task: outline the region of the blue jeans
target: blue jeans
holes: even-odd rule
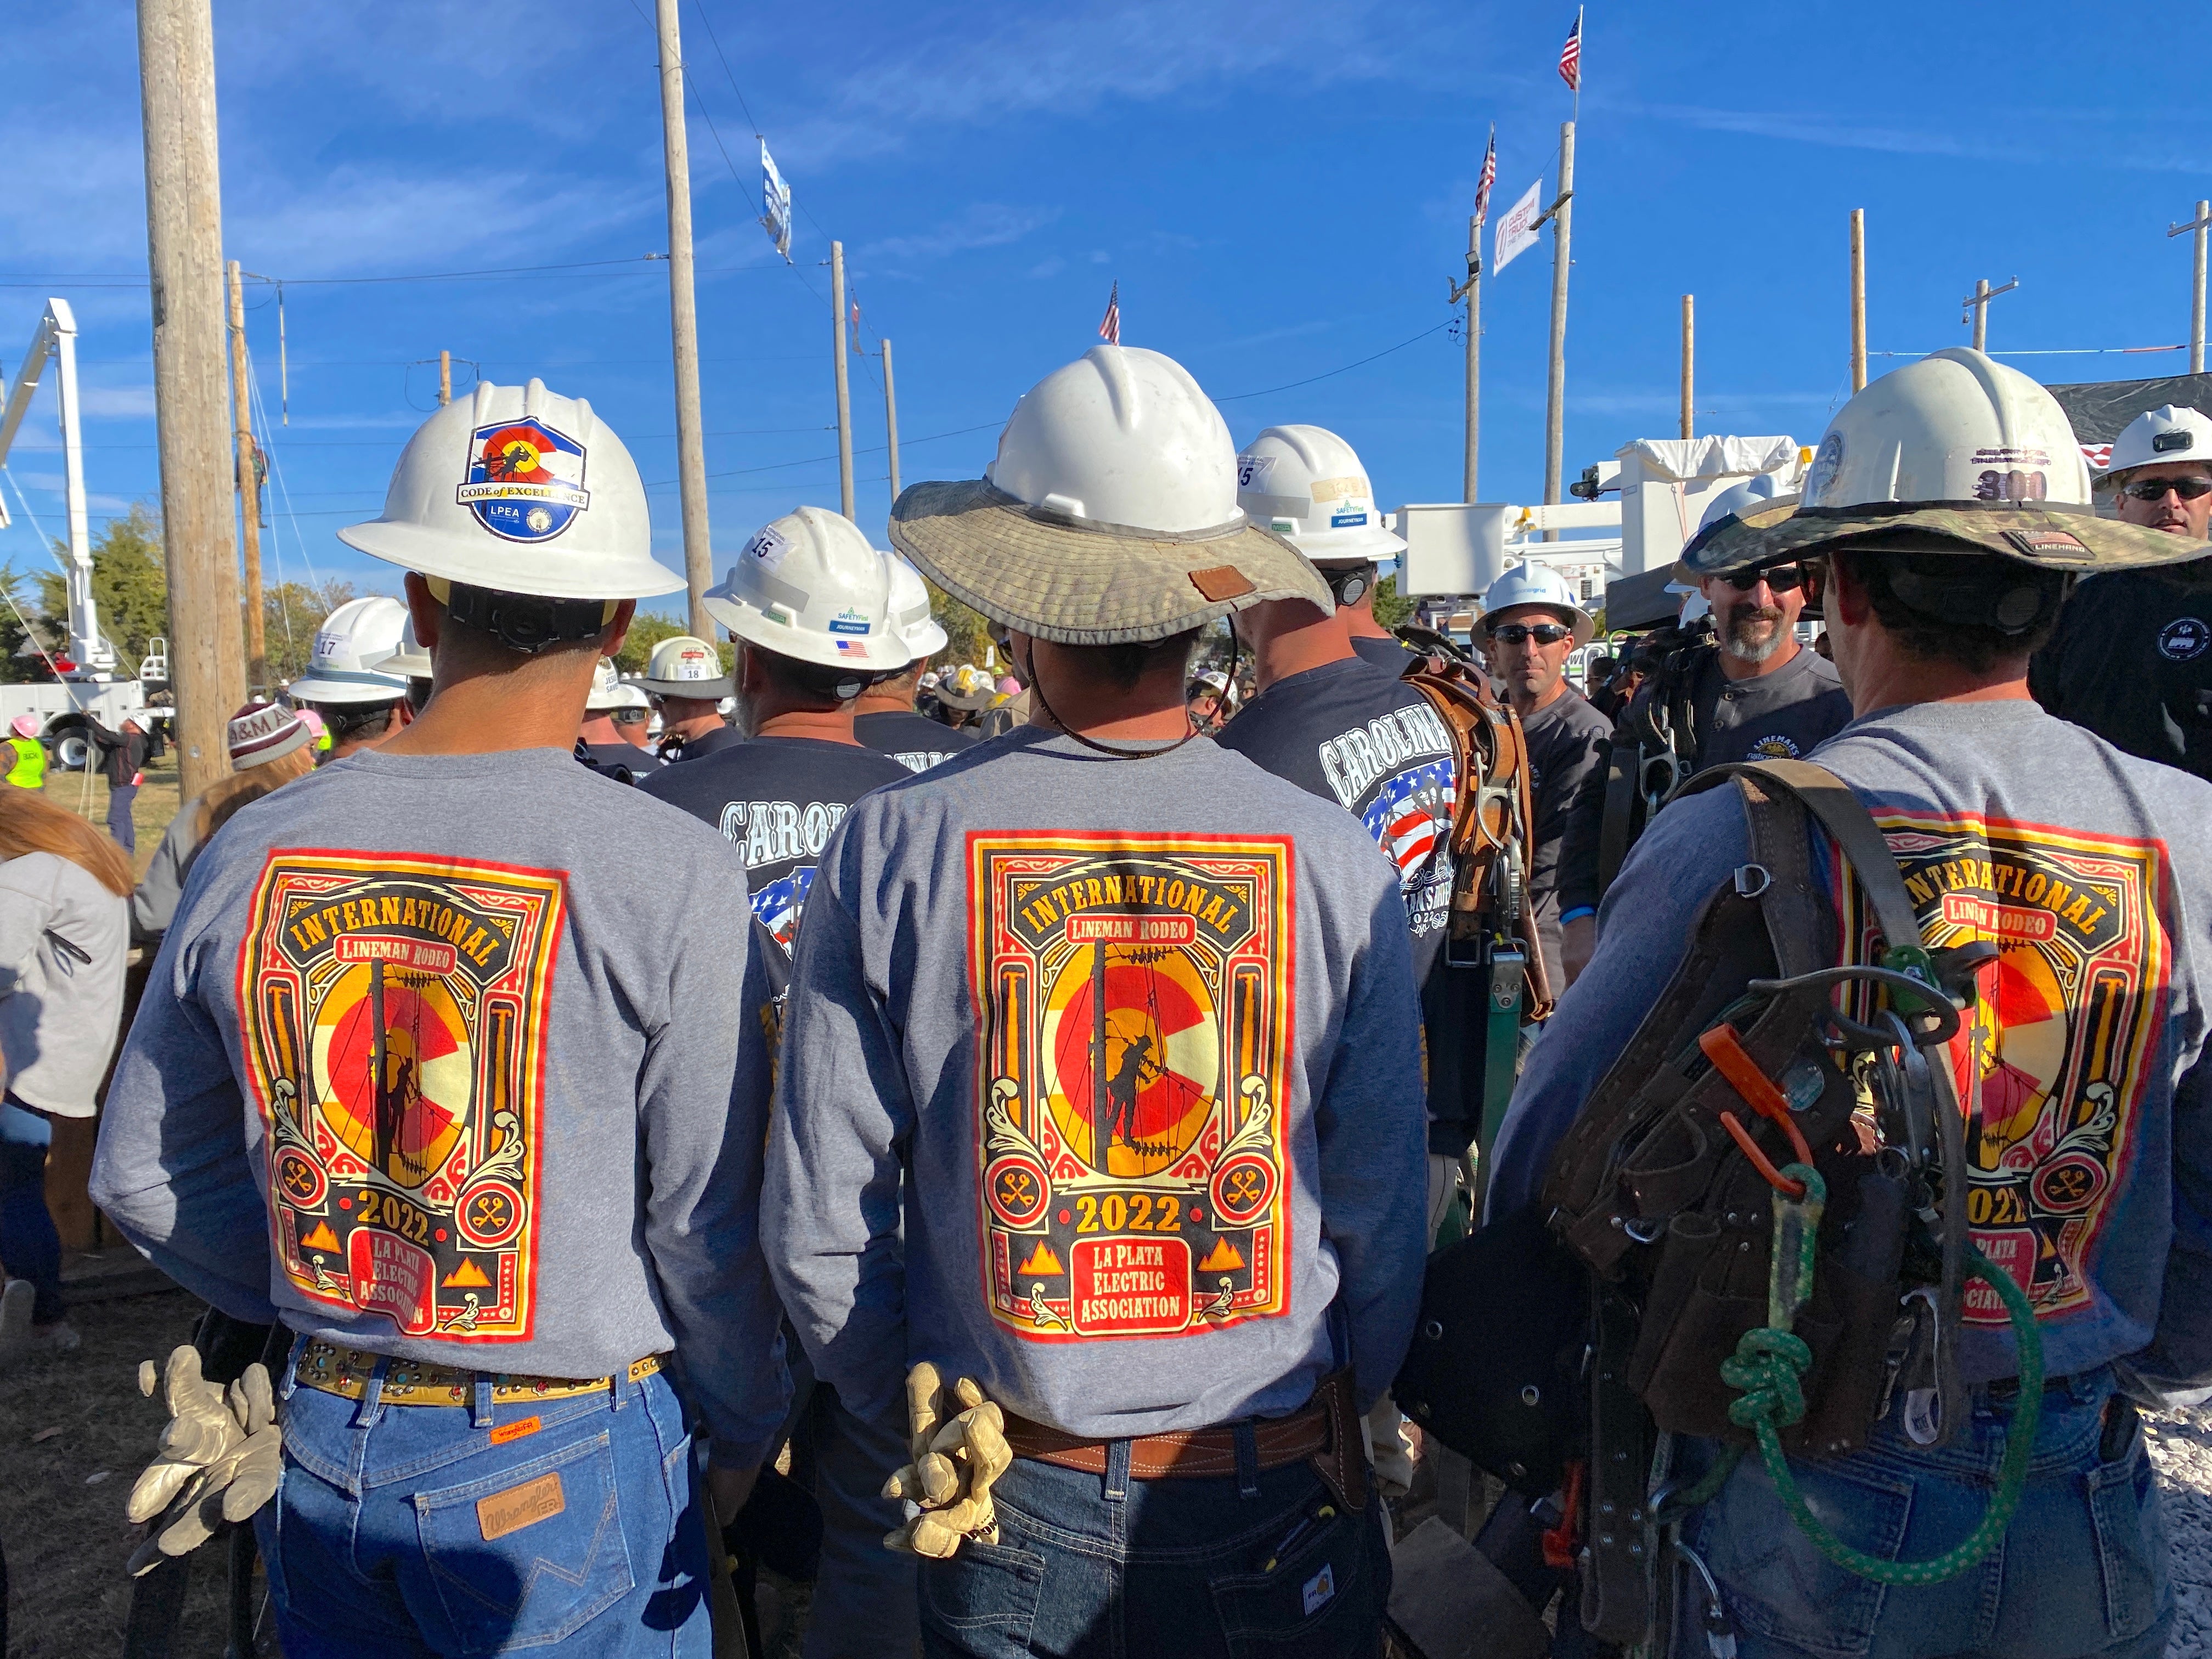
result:
[[[1391,1581],[1379,1504],[1349,1514],[1334,1499],[1309,1463],[1252,1474],[1246,1492],[1238,1478],[1119,1480],[1018,1458],[994,1487],[1000,1535],[997,1545],[966,1542],[951,1561],[922,1561],[919,1570],[924,1652],[933,1656],[1080,1656],[1082,1659],[1212,1659],[1362,1658],[1380,1654],[1381,1621]]]
[[[825,1530],[803,1650],[804,1659],[912,1659],[917,1641],[914,1558],[887,1551],[882,1539],[902,1522],[900,1504],[880,1496],[885,1476],[910,1457],[904,1422],[872,1422],[847,1409],[827,1385],[818,1385],[812,1402],[813,1493],[823,1512]]]
[[[1684,1533],[1718,1581],[1745,1659],[1815,1655],[1820,1659],[2105,1659],[2160,1655],[2174,1617],[2165,1528],[2139,1424],[2109,1462],[2100,1455],[2103,1411],[2114,1387],[2109,1370],[2098,1370],[2046,1391],[2027,1490],[2000,1547],[1960,1577],[1924,1587],[1877,1585],[1827,1561],[1792,1522],[1755,1453],[1747,1454],[1733,1478]],[[1791,1463],[1809,1507],[1846,1543],[1886,1560],[1929,1559],[1962,1541],[1979,1521],[1993,1489],[2014,1402],[1975,1389],[1971,1419],[1944,1449],[1920,1449],[1904,1436],[1895,1411],[1875,1428],[1864,1451],[1838,1459]],[[1704,1655],[1703,1635],[1684,1633],[1677,1654]]]
[[[52,1139],[51,1120],[9,1101],[0,1101],[0,1260],[9,1275],[27,1279],[34,1286],[33,1324],[50,1325],[63,1319],[60,1242],[44,1195],[45,1170]]]
[[[133,806],[140,786],[128,784],[120,786],[112,786],[106,817],[106,824],[112,837],[126,854],[135,855],[136,841]]]
[[[555,1647],[569,1656],[709,1655],[704,1538],[693,1487],[690,1437],[678,1398],[662,1374],[634,1384],[619,1374],[612,1391],[543,1401],[491,1402],[489,1378],[480,1378],[474,1407],[382,1404],[380,1364],[360,1402],[286,1382],[284,1471],[278,1494],[255,1518],[283,1645],[289,1659],[486,1654]]]

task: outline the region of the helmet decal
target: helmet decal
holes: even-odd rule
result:
[[[582,445],[534,416],[477,428],[471,436],[467,472],[455,495],[487,531],[507,540],[528,543],[548,541],[560,535],[590,503],[590,492],[582,486],[586,453]]]

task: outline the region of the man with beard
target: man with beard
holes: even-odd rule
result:
[[[1698,578],[1698,595],[1709,605],[1715,633],[1711,641],[1673,653],[1636,694],[1617,725],[1607,787],[1590,793],[1568,830],[1559,887],[1564,965],[1571,980],[1586,964],[1596,941],[1595,910],[1615,872],[1647,821],[1687,778],[1711,767],[1747,760],[1801,758],[1841,729],[1850,719],[1850,705],[1832,663],[1797,642],[1794,629],[1806,606],[1802,562]],[[1721,493],[1706,510],[1700,529],[1765,507],[1771,494],[1747,483]]]
[[[2031,665],[2030,689],[2047,712],[2087,728],[2128,752],[2212,779],[2212,549],[2204,556],[2170,566],[2099,574],[2083,582],[2061,614],[2057,633]],[[2197,410],[2168,405],[2138,416],[2116,440],[2100,489],[2118,490],[2117,515],[2123,521],[2202,543],[2212,526],[2212,420]]]

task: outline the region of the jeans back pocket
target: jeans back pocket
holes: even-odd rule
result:
[[[1043,1554],[1003,1541],[994,1545],[970,1538],[947,1560],[922,1559],[919,1565],[921,1623],[959,1652],[985,1659],[1029,1655],[1048,1563]],[[1004,1526],[1002,1511],[1002,1539],[1015,1535]]]
[[[2151,1465],[2139,1425],[2127,1449],[2117,1461],[2092,1467],[2085,1476],[2091,1520],[2097,1543],[2107,1632],[2115,1641],[2134,1638],[2149,1630],[2163,1614],[2171,1597],[2166,1531]]]
[[[558,1643],[634,1588],[635,1580],[622,1526],[614,1456],[609,1436],[603,1432],[464,1485],[413,1495],[421,1547],[447,1625],[446,1645],[462,1654],[489,1654]]]
[[[1214,1577],[1209,1584],[1228,1653],[1237,1659],[1264,1655],[1268,1659],[1354,1659],[1379,1651],[1381,1618],[1389,1595],[1389,1559],[1375,1515],[1339,1510],[1322,1526],[1261,1569]]]
[[[1831,1561],[1800,1528],[1753,1454],[1706,1506],[1696,1529],[1695,1547],[1719,1581],[1729,1613],[1750,1633],[1820,1659],[1858,1659],[1871,1650],[1887,1589]],[[1791,1468],[1808,1506],[1848,1544],[1884,1561],[1895,1561],[1905,1541],[1914,1497],[1912,1482],[1852,1460],[1793,1462]]]

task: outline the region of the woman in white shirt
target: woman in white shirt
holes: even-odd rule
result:
[[[0,1366],[31,1354],[67,1352],[79,1341],[63,1317],[59,1238],[44,1198],[44,1176],[53,1118],[94,1116],[95,1097],[117,1043],[129,939],[130,863],[118,848],[85,821],[23,790],[0,791],[0,1061],[4,1061],[5,1095],[0,1095],[0,1260],[9,1277],[0,1297]]]

